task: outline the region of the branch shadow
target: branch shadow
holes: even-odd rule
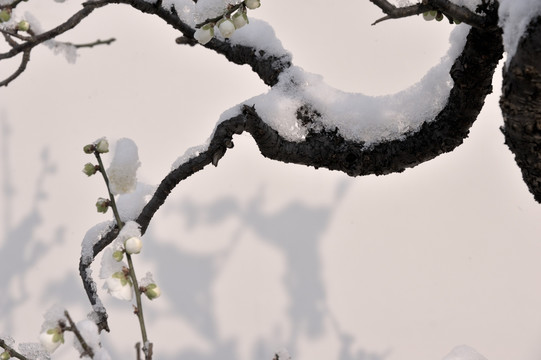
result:
[[[12,176],[12,158],[10,150],[10,140],[11,128],[6,118],[5,114],[1,114],[0,121],[0,168],[2,188],[1,192],[3,209],[0,232],[0,289],[3,293],[0,297],[0,311],[2,322],[2,333],[9,334],[15,330],[15,324],[21,321],[14,318],[14,310],[18,307],[24,305],[28,300],[30,293],[27,283],[27,273],[43,258],[51,251],[51,246],[38,235],[37,230],[42,223],[43,218],[40,212],[40,205],[47,200],[47,193],[44,188],[45,180],[56,172],[56,167],[49,157],[49,152],[47,148],[43,149],[40,155],[42,165],[36,180],[31,204],[26,214],[19,221],[13,221],[12,212],[18,204],[17,195]],[[55,244],[60,244],[64,242],[64,231],[63,227],[58,227],[54,237]]]
[[[245,204],[231,196],[222,197],[204,205],[188,196],[166,210],[169,216],[183,217],[186,231],[221,224],[233,218],[239,225],[229,236],[228,245],[216,253],[200,255],[191,253],[170,242],[151,241],[156,237],[151,226],[145,236],[153,244],[145,250],[152,259],[161,259],[157,265],[157,278],[169,282],[175,281],[179,290],[169,289],[167,295],[175,306],[172,311],[183,319],[212,345],[212,351],[203,353],[190,349],[176,355],[174,359],[221,360],[239,359],[239,349],[234,340],[225,341],[220,337],[218,324],[214,311],[216,300],[213,295],[213,283],[243,236],[249,231],[280,253],[285,261],[285,274],[281,280],[288,298],[287,317],[292,327],[285,348],[294,356],[298,349],[299,340],[306,337],[314,339],[323,334],[330,327],[340,344],[338,360],[383,360],[387,355],[361,350],[353,351],[354,337],[340,329],[327,305],[327,299],[322,272],[320,245],[332,218],[336,207],[347,192],[349,182],[343,180],[336,187],[333,201],[320,206],[310,206],[294,200],[273,212],[266,212],[265,190],[261,190]],[[276,350],[261,337],[252,348],[250,358],[271,359]]]

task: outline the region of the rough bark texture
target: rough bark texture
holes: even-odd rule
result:
[[[353,176],[372,174],[380,175],[395,172],[399,172],[429,160],[443,153],[451,151],[462,143],[467,136],[484,103],[486,97],[492,90],[492,77],[503,51],[500,30],[486,31],[471,28],[464,50],[454,63],[451,72],[454,83],[447,104],[434,120],[423,125],[420,131],[408,134],[401,140],[384,142],[367,149],[363,144],[345,140],[335,132],[315,132],[308,135],[306,141],[298,143],[285,140],[261,121],[250,121],[247,129],[255,139],[263,155],[272,159],[288,163],[295,163],[341,171]],[[317,121],[318,112],[309,104],[303,109],[299,109],[298,118],[304,122]],[[247,114],[252,117],[257,114]]]
[[[541,202],[541,17],[532,21],[525,35],[520,42],[516,53],[509,64],[508,68],[504,70],[502,95],[500,103],[504,119],[504,126],[503,131],[505,135],[506,143],[514,154],[516,161],[522,172],[523,178],[529,189],[537,202]]]

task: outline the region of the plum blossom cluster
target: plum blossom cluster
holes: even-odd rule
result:
[[[424,11],[423,16],[424,20],[429,21],[435,20],[439,22],[439,21],[443,20],[444,16],[448,18],[449,22],[452,24],[460,24],[460,21],[452,19],[452,18],[444,14],[440,11],[436,10],[433,10],[425,12]]]
[[[109,143],[105,138],[101,138],[83,147],[85,153],[94,154],[98,164],[88,163],[84,165],[83,172],[90,177],[100,171],[106,185],[109,197],[105,198],[99,198],[96,204],[97,211],[104,213],[111,207],[120,233],[108,248],[106,248],[102,256],[100,272],[100,278],[104,280],[104,289],[112,296],[121,300],[131,301],[135,297],[136,302],[134,313],[138,316],[142,334],[143,350],[147,358],[152,352],[152,344],[148,341],[144,321],[141,295],[145,294],[151,301],[161,296],[161,290],[152,278],[152,274],[148,273],[142,280],[139,286],[132,259],[132,256],[140,253],[143,246],[142,236],[139,224],[134,221],[122,221],[116,204],[115,197],[135,191],[137,184],[137,170],[141,165],[139,160],[137,146],[132,140],[124,138],[116,142],[113,158],[109,167],[106,171],[100,155],[109,152]]]
[[[222,36],[227,39],[231,37],[236,30],[248,24],[249,22],[247,15],[247,9],[253,10],[261,6],[260,0],[246,0],[238,5],[231,7],[218,21],[212,20],[201,25],[194,33],[194,37],[199,43],[203,45],[209,42],[215,36],[215,28],[217,28]]]
[[[0,24],[9,22],[11,19],[11,10],[10,8],[6,8],[0,11]],[[22,20],[18,22],[17,21],[15,28],[15,30],[28,32],[30,28],[30,24],[26,20]]]

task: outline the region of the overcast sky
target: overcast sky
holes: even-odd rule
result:
[[[136,262],[138,274],[152,271],[163,290],[163,297],[145,305],[157,359],[213,359],[228,360],[271,359],[273,350],[287,348],[295,360],[320,359],[358,360],[442,359],[455,345],[469,344],[490,360],[518,359],[533,360],[541,357],[540,206],[533,201],[499,129],[503,123],[498,105],[501,77],[498,68],[492,93],[465,143],[456,150],[403,173],[379,177],[350,178],[344,174],[274,162],[263,158],[247,134],[234,139],[235,145],[218,164],[182,182],[153,221]],[[156,185],[186,148],[204,143],[223,111],[268,89],[253,73],[203,48],[175,45],[178,34],[163,22],[119,4],[97,10],[76,29],[59,40],[81,42],[117,37],[113,45],[81,50],[75,66],[43,46],[34,50],[27,71],[7,88],[0,89],[0,285],[0,334],[8,333],[21,342],[37,341],[42,313],[55,302],[67,307],[80,320],[90,310],[77,274],[79,245],[87,229],[112,215],[96,215],[94,202],[106,193],[99,178],[86,178],[80,170],[90,158],[81,151],[83,145],[105,135],[113,141],[126,136],[138,143],[141,162],[140,181]],[[353,0],[344,2],[268,0],[249,15],[269,21],[296,64],[307,71],[321,74],[327,83],[342,90],[375,95],[394,93],[413,84],[446,53],[451,25],[424,21],[419,17],[369,25],[383,14],[367,0]],[[130,306],[100,293],[110,310],[111,333],[103,337],[114,358],[130,358],[139,335]],[[32,10],[47,30],[78,9],[76,0],[65,4],[42,0],[20,5]],[[59,350],[59,358],[71,359],[75,355],[68,348]],[[0,68],[2,76],[18,65],[11,63]]]

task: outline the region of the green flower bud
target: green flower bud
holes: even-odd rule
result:
[[[83,147],[83,151],[87,154],[92,154],[95,150],[95,145],[93,144],[88,144]]]
[[[438,11],[436,16],[435,18],[437,22],[438,20],[438,22],[442,20],[443,20],[443,13],[442,13]]]
[[[123,257],[123,251],[115,251],[113,254],[113,258],[118,262],[122,261]]]
[[[156,284],[152,283],[145,287],[144,292],[147,297],[149,300],[153,300],[161,296],[161,290]]]
[[[82,170],[84,174],[85,174],[88,176],[94,175],[98,170],[99,168],[100,167],[91,163],[86,163],[84,166],[83,170]]]
[[[7,9],[3,9],[5,10],[0,11],[0,23],[2,22],[6,22],[10,20],[11,18],[11,11]]]
[[[9,360],[11,357],[10,353],[8,351],[4,351],[1,355],[0,353],[0,360]]]
[[[23,20],[19,22],[17,26],[18,30],[27,32],[30,28],[30,24],[25,20]]]
[[[432,11],[428,11],[423,13],[423,16],[424,20],[429,21],[436,19],[437,11],[433,10]]]
[[[96,203],[97,211],[101,213],[106,213],[108,209],[110,204],[109,203],[109,199],[99,198]]]

